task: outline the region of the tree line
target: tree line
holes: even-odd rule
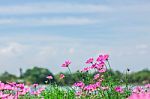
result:
[[[22,82],[28,84],[32,84],[36,83],[40,84],[55,83],[56,83],[61,86],[67,86],[71,85],[77,81],[83,80],[88,81],[84,79],[92,79],[96,72],[88,73],[89,72],[82,73],[79,71],[77,71],[71,74],[68,72],[63,73],[59,73],[55,75],[49,70],[45,68],[38,67],[34,67],[30,69],[27,69],[25,72],[21,73],[19,77],[15,75],[8,73],[7,71],[1,74],[0,77],[0,81],[5,82]],[[112,78],[112,79],[120,81],[120,82],[126,80],[131,84],[141,84],[150,83],[150,70],[148,69],[144,69],[140,71],[136,72],[130,72],[130,71],[128,68],[125,73],[121,73],[120,71],[109,70],[109,74],[103,74],[106,76],[111,76]],[[64,79],[61,79],[59,78],[60,74],[64,74],[65,75]],[[45,77],[49,76],[50,75],[54,78],[50,80],[49,80]]]

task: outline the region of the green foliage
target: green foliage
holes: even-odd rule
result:
[[[78,71],[71,74],[69,72],[63,73],[61,73],[54,75],[47,69],[45,68],[35,67],[31,69],[28,69],[23,73],[21,78],[7,72],[4,72],[4,73],[0,75],[0,81],[5,82],[12,82],[17,81],[22,79],[23,80],[32,84],[35,83],[43,84],[46,82],[44,81],[49,81],[46,77],[49,75],[53,76],[54,79],[51,80],[51,83],[55,83],[54,82],[61,86],[69,86],[75,83],[75,81],[84,81],[86,85],[89,81],[90,78],[91,80],[96,73],[97,72],[89,73],[82,73]],[[150,83],[150,70],[146,69],[136,72],[132,72],[127,74],[128,82],[131,84],[137,84]],[[115,71],[111,70],[112,71],[109,70],[109,76],[108,73],[103,74],[107,77],[105,79],[109,78],[111,75],[111,79],[120,82],[126,82],[124,81],[126,78],[126,74],[124,74],[119,71]],[[65,76],[65,78],[64,79],[60,79],[59,76],[60,74],[64,74]]]
[[[150,83],[150,70],[146,69],[143,70],[138,72],[131,73],[129,76],[130,80],[129,78],[129,83],[140,83],[141,84]]]
[[[53,75],[48,69],[38,67],[34,67],[34,68],[26,70],[26,71],[23,75],[23,79],[24,77],[25,81],[31,82],[33,84],[34,83],[36,83],[45,84],[43,83],[49,79],[45,78],[49,75],[53,76],[54,79],[51,80],[52,83],[53,81],[54,83],[55,79]]]
[[[85,92],[83,91],[82,95],[79,97],[78,98],[75,94],[76,90],[68,86],[72,86],[75,82],[82,81],[86,84],[93,83],[93,78],[96,73],[97,75],[97,72],[87,72],[83,73],[78,71],[71,74],[69,72],[57,74],[58,75],[53,75],[48,69],[37,67],[35,67],[31,69],[27,69],[23,74],[22,77],[26,82],[44,84],[45,81],[49,79],[45,78],[49,75],[51,75],[55,79],[51,80],[51,83],[48,82],[46,86],[46,88],[39,96],[35,95],[27,94],[23,96],[20,96],[19,99],[42,99],[40,98],[49,99],[101,99],[99,98],[106,99],[127,99],[125,98],[131,95],[131,90],[128,89],[129,82],[131,83],[129,84],[134,84],[135,82],[142,83],[145,81],[148,81],[145,83],[149,83],[150,81],[150,76],[149,78],[150,72],[150,71],[146,69],[142,70],[143,71],[129,73],[127,72],[124,74],[118,71],[109,70],[101,75],[101,78],[104,78],[101,84],[101,86],[107,87],[108,85],[110,89],[106,90],[101,90],[100,88],[92,93]],[[21,78],[11,74],[10,75],[7,71],[0,76],[0,80],[4,82],[10,81],[8,82],[11,82]],[[126,85],[124,89],[124,93],[119,93],[114,90],[115,87],[119,85],[123,86]],[[64,74],[66,78],[62,79],[59,78],[60,74]]]
[[[75,99],[75,91],[69,87],[65,87],[65,88],[57,86],[58,85],[51,85],[47,86],[47,87],[45,91],[43,91],[42,95],[44,98],[45,99]]]
[[[16,81],[17,77],[14,75],[7,72],[3,72],[5,73],[1,74],[0,79],[0,81],[5,82],[12,82]]]

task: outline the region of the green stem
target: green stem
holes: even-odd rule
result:
[[[72,73],[69,67],[68,68],[69,72],[71,77],[72,77]],[[72,87],[70,88],[74,91],[75,91]],[[75,81],[73,77],[74,83]]]
[[[126,88],[128,91],[128,76],[127,78],[128,74],[128,71],[126,71],[126,78],[125,76],[126,82]]]
[[[110,64],[110,63],[107,59],[107,63],[109,67],[110,71],[112,71]]]
[[[72,74],[70,68],[68,66],[69,73]]]

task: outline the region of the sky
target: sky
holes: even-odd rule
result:
[[[114,70],[119,70],[123,72],[128,68],[130,68],[132,72],[137,71],[147,68],[150,69],[150,64],[149,62],[150,56],[150,0],[0,0],[0,73],[7,71],[13,74],[19,75],[19,68],[23,68],[23,72],[24,71],[29,68],[36,66],[47,68],[53,73],[57,73],[62,72],[67,70],[65,68],[61,68],[61,64],[67,59],[72,61],[70,68],[74,71],[82,69],[86,66],[85,61],[90,57],[96,57],[100,54],[110,54],[110,61],[111,65]]]

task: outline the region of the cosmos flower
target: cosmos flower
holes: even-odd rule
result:
[[[114,88],[116,92],[123,93],[124,92],[122,87],[120,86],[118,86]]]
[[[62,65],[62,67],[68,67],[71,63],[71,61],[70,60],[66,60]]]
[[[109,56],[108,54],[104,55],[99,55],[96,61],[99,62],[103,62],[107,60],[108,60]]]
[[[74,85],[73,86],[82,88],[86,85],[81,81],[74,83]]]
[[[98,79],[100,76],[100,74],[96,74],[95,76],[94,74],[94,80]]]
[[[95,58],[90,58],[86,61],[86,65],[87,64],[93,63],[94,59]]]
[[[132,93],[131,96],[128,97],[128,99],[150,99],[150,92],[148,93]]]
[[[60,77],[58,78],[63,79],[65,77],[64,74],[60,74]]]
[[[101,73],[102,73],[106,72],[106,68],[103,68],[98,71]]]
[[[53,79],[53,77],[52,76],[48,76],[45,78],[49,79]]]

